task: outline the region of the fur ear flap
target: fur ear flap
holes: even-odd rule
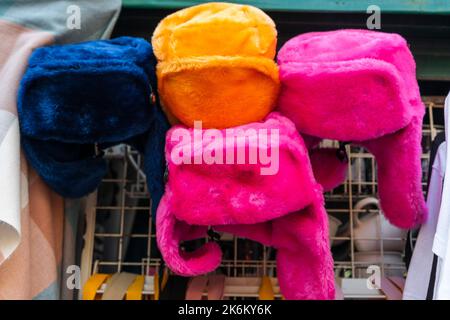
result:
[[[318,148],[310,151],[309,153],[314,176],[317,181],[322,187],[324,192],[330,191],[343,183],[346,178],[347,174],[348,164],[348,160],[344,159],[339,159],[337,154],[339,151],[339,149],[331,148]]]
[[[159,205],[157,212],[157,233],[157,243],[163,258],[166,263],[171,270],[180,275],[187,276],[195,276],[207,273],[213,271],[219,266],[222,256],[221,250],[218,244],[214,242],[208,242],[200,248],[192,252],[183,252],[180,248],[180,241],[185,240],[190,240],[206,234],[207,227],[191,226],[179,220],[177,220],[170,210],[171,194],[166,192]]]
[[[328,223],[327,214],[321,200],[314,203],[303,210],[283,217],[273,222],[273,232],[274,246],[278,249],[277,254],[277,274],[281,291],[286,299],[291,300],[333,300],[335,295],[333,261],[329,245],[328,230]]]
[[[21,138],[21,144],[27,158],[28,163],[32,166],[44,181],[54,190],[64,197],[71,198],[76,198],[84,196],[97,188],[107,171],[107,162],[102,158],[93,156],[93,148],[87,145],[59,143],[55,141],[36,140],[23,135]]]
[[[415,117],[407,127],[393,134],[365,142],[360,144],[369,150],[375,156],[378,169],[378,180],[380,203],[382,210],[389,221],[396,226],[402,228],[411,228],[426,221],[427,215],[427,209],[423,194],[421,179],[422,168],[421,165],[421,142],[422,134],[421,129],[422,121],[422,117]]]
[[[165,151],[165,137],[169,127],[169,125],[161,109],[157,107],[153,124],[148,132],[144,152],[144,171],[145,171],[148,188],[152,201],[152,216],[155,220],[156,211],[160,200],[164,192],[164,185],[165,159],[164,153]]]
[[[318,187],[316,201],[304,209],[267,222],[250,225],[233,225],[215,226],[214,230],[232,233],[240,237],[257,241],[267,246],[274,246],[277,250],[277,274],[282,292],[285,298],[290,300],[297,299],[334,299],[334,280],[333,261],[329,245],[328,226],[328,217],[323,205],[323,197]]]

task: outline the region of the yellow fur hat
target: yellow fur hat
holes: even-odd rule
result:
[[[164,18],[155,29],[152,39],[153,50],[158,60],[157,70],[159,95],[166,112],[173,123],[177,119],[186,125],[192,127],[194,121],[201,120],[203,128],[227,128],[261,120],[274,108],[279,88],[278,68],[273,60],[275,56],[277,35],[274,22],[261,10],[251,6],[226,3],[207,3],[178,11]]]

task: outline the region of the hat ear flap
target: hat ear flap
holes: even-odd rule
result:
[[[165,139],[166,133],[169,129],[169,125],[163,113],[157,105],[153,124],[149,130],[145,146],[144,163],[144,169],[146,176],[148,189],[152,200],[152,215],[154,219],[159,202],[164,192],[165,154],[164,156],[165,146]]]
[[[340,159],[340,149],[332,148],[317,148],[319,149],[314,149],[309,152],[312,167],[315,179],[322,187],[324,192],[330,191],[343,183],[347,176],[348,160],[344,154]]]
[[[422,118],[417,116],[413,118],[408,126],[392,134],[362,143],[360,144],[367,148],[375,157],[377,163],[378,173],[378,189],[381,208],[388,220],[397,227],[404,228],[410,228],[424,222],[427,216],[427,209],[422,188],[421,144],[422,134],[421,130]]]
[[[318,299],[316,300],[334,299],[335,292],[334,285],[334,280],[333,261],[329,245],[327,214],[321,201],[317,201],[301,211],[286,216],[274,221],[273,234],[274,241],[277,248],[277,274],[281,291],[286,299],[291,300]]]
[[[180,242],[183,240],[189,240],[200,237],[202,234],[206,235],[207,228],[203,226],[191,226],[182,221],[178,220],[171,211],[171,197],[170,193],[166,192],[158,206],[157,215],[156,233],[158,246],[162,256],[168,267],[177,274],[184,276],[195,276],[207,273],[213,271],[219,266],[222,257],[222,253],[218,244],[214,242],[209,242],[192,252],[183,252],[180,248]]]
[[[93,152],[94,145],[69,144],[53,141],[49,141],[33,139],[23,135],[21,138],[21,144],[28,162],[37,172],[44,181],[54,190],[64,197],[73,198],[78,198],[86,195],[96,189],[107,172],[107,162],[101,157],[94,157]],[[81,160],[76,158],[81,156]]]
[[[235,225],[215,226],[214,229],[218,231],[229,232],[243,238],[247,238],[277,248],[277,274],[281,291],[286,299],[290,300],[305,299],[335,299],[333,261],[329,245],[328,222],[327,214],[323,205],[323,197],[319,187],[316,191],[317,197],[311,205],[301,210],[276,219],[272,221],[253,225]]]

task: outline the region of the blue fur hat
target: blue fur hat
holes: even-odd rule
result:
[[[164,142],[168,124],[154,96],[153,88],[156,89],[155,60],[151,45],[144,39],[129,37],[121,37],[111,40],[91,41],[77,44],[49,46],[36,49],[29,58],[29,65],[21,82],[18,97],[18,107],[22,144],[26,157],[31,165],[53,190],[65,197],[78,197],[83,196],[95,190],[106,172],[106,163],[98,150],[120,143],[129,143],[144,152],[145,166],[152,198],[155,208],[159,200],[158,195],[163,193],[164,155]]]

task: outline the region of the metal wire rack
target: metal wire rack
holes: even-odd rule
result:
[[[106,155],[114,169],[114,174],[105,178],[99,190],[88,197],[87,201],[85,243],[82,256],[82,284],[95,272],[115,273],[132,268],[133,272],[148,275],[158,271],[163,264],[156,246],[155,229],[151,217],[151,208],[144,174],[140,169],[142,160],[138,152],[127,146],[122,145],[109,150]],[[339,225],[330,236],[335,263],[336,276],[342,278],[367,278],[365,271],[368,265],[379,265],[383,274],[403,275],[406,270],[402,257],[403,253],[402,249],[392,252],[385,249],[386,245],[403,248],[406,240],[406,233],[394,237],[383,234],[382,230],[377,230],[374,237],[359,237],[355,229],[355,215],[376,216],[378,223],[375,228],[380,229],[380,211],[376,208],[355,209],[355,205],[360,199],[377,196],[376,165],[373,156],[361,148],[346,145],[349,161],[347,178],[344,184],[325,195],[327,211],[330,217],[330,226],[337,221]],[[258,276],[267,275],[276,277],[276,266],[274,250],[253,242],[225,234],[221,239],[221,244],[225,254],[219,271],[229,276],[236,277]],[[443,111],[444,97],[423,97],[427,112],[423,127],[422,153],[423,175],[423,186],[425,191],[430,146],[432,141],[439,131],[443,130]],[[371,259],[367,260],[367,255],[357,250],[361,241],[377,243],[376,259],[372,253]],[[140,254],[129,256],[130,243],[135,243],[139,239]],[[104,229],[105,216],[113,222],[113,227]],[[103,201],[107,192],[115,194],[109,202]],[[132,226],[139,216],[140,232]],[[335,141],[324,141],[323,144],[336,145]],[[144,295],[153,293],[144,290]],[[102,252],[98,255],[98,246]]]

